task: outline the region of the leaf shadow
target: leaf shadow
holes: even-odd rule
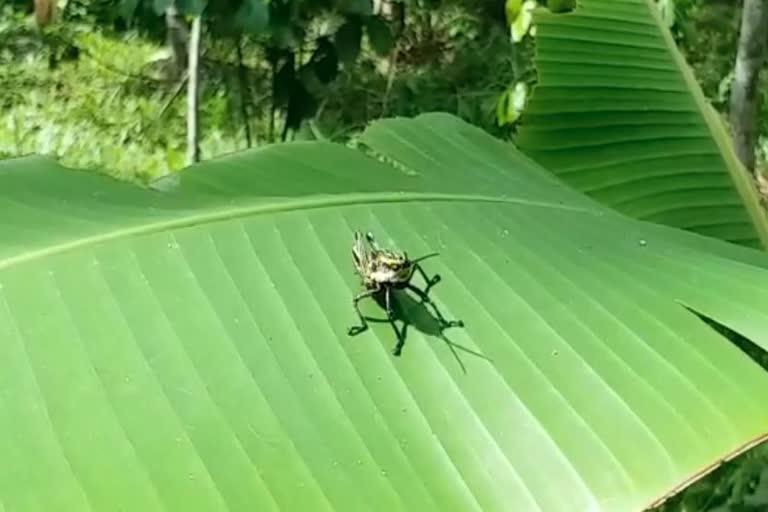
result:
[[[409,328],[412,327],[427,336],[441,340],[450,348],[463,373],[467,373],[466,368],[457,351],[458,350],[476,357],[491,361],[488,357],[453,341],[447,337],[445,331],[452,328],[465,328],[462,320],[446,320],[437,306],[427,295],[425,300],[417,300],[405,289],[391,289],[391,300],[392,318],[374,318],[366,316],[367,320],[372,323],[389,323],[395,332],[398,342],[393,354],[399,356],[406,344]],[[372,297],[382,309],[386,311],[385,297],[383,293]],[[402,327],[398,329],[396,322],[401,322]]]

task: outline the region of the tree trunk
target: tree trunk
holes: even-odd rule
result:
[[[174,2],[165,11],[165,16],[167,36],[167,41],[172,53],[173,63],[171,73],[174,79],[180,79],[188,63],[187,47],[189,42],[189,30],[183,18],[176,7]]]
[[[755,166],[755,148],[757,135],[756,118],[759,104],[757,90],[759,74],[765,58],[768,23],[768,7],[763,0],[744,0],[738,49],[730,100],[730,117],[737,156],[751,173]]]
[[[34,11],[36,22],[39,27],[45,26],[51,23],[54,17],[56,10],[56,0],[34,0]]]
[[[189,43],[188,83],[187,112],[187,130],[188,162],[192,164],[200,161],[199,131],[199,84],[200,80],[199,73],[200,39],[201,31],[201,15],[193,18]]]

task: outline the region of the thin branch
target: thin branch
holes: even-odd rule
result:
[[[181,94],[188,82],[189,78],[189,73],[185,72],[182,78],[179,82],[176,89],[170,98],[166,101],[157,117],[157,120],[161,119],[167,111],[175,101]]]
[[[398,45],[396,44],[392,52],[390,59],[388,73],[387,82],[382,103],[382,110],[381,117],[386,117],[388,109],[389,100],[393,86],[397,68]]]
[[[249,97],[248,87],[243,59],[242,46],[242,36],[238,36],[236,43],[236,46],[238,62],[238,74],[240,85],[240,103],[241,111],[244,127],[247,146],[249,149],[253,146],[247,98]]]
[[[277,109],[274,98],[275,94],[274,88],[275,76],[277,72],[277,61],[273,61],[271,67],[271,75],[272,79],[271,96],[269,119],[268,130],[268,140],[271,144],[275,139],[276,117],[276,109]]]

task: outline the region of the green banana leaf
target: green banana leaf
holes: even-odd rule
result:
[[[539,80],[526,107],[516,142],[520,149],[569,184],[601,202],[631,216],[754,247],[768,247],[768,224],[751,179],[734,154],[728,131],[703,94],[692,73],[679,52],[653,0],[579,0],[577,10],[564,14],[552,14],[541,8],[533,16],[537,29],[535,65]]]
[[[511,147],[449,115],[379,121],[364,132],[363,151],[320,141],[277,145],[196,165],[146,190],[33,157],[0,162],[0,511],[358,511],[629,511],[642,509],[766,436],[768,429],[768,374],[697,315],[709,318],[767,348],[768,344],[768,258],[761,252],[623,216],[570,189]],[[369,330],[350,338],[348,328],[359,323],[351,300],[361,287],[352,267],[351,242],[356,229],[372,232],[380,243],[418,256],[438,250],[439,256],[421,262],[427,274],[443,277],[423,302],[416,294],[396,293],[393,308],[398,327],[408,325],[402,356],[394,357],[395,333],[387,322],[372,322]],[[381,319],[386,315],[374,301],[363,301],[365,314]],[[465,326],[444,328],[438,313]]]

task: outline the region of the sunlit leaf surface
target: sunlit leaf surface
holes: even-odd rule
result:
[[[33,158],[0,162],[0,189],[0,511],[242,511],[249,510],[638,511],[712,463],[766,434],[768,375],[687,308],[692,308],[768,347],[768,277],[768,260],[762,253],[624,217],[565,187],[514,149],[447,115],[427,115],[415,119],[378,122],[363,137],[368,153],[326,143],[280,145],[201,164],[149,192]],[[396,315],[410,325],[401,358],[391,355],[395,334],[385,322],[354,338],[346,330],[357,322],[351,300],[359,288],[349,252],[354,229],[371,230],[380,241],[416,256],[439,250],[440,256],[422,262],[428,274],[443,276],[429,295],[446,319],[461,319],[466,327],[440,331],[432,310],[411,295],[397,299]],[[364,311],[381,319],[382,311],[370,301]]]
[[[558,15],[539,10],[534,20],[538,28],[535,63],[538,79],[523,116],[517,142],[522,150],[571,185],[599,201],[634,217],[676,227],[749,246],[768,247],[768,223],[748,174],[738,162],[722,121],[706,100],[691,71],[680,54],[653,0],[579,0],[576,11]]]

